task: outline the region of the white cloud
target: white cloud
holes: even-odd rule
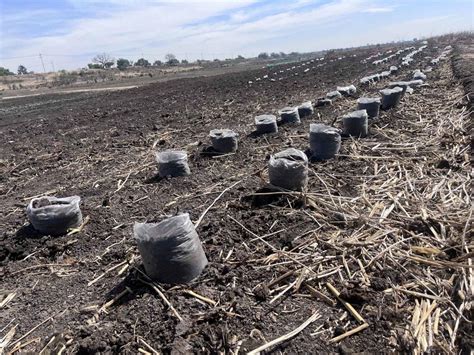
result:
[[[200,41],[206,43],[212,51],[218,51],[219,48],[233,48],[233,51],[245,51],[246,48],[253,48],[254,54],[258,51],[287,50],[292,47],[292,43],[282,41],[279,48],[271,48],[266,46],[265,42],[271,39],[289,36],[297,37],[297,33],[303,29],[310,31],[316,29],[320,26],[352,14],[357,13],[364,1],[338,1],[321,6],[317,8],[300,11],[293,9],[275,14],[261,17],[249,22],[240,23],[240,17],[212,25],[202,25],[195,29],[197,34],[183,35],[178,43],[182,47],[192,48],[196,47],[195,43]],[[313,49],[317,46],[314,42],[311,45]],[[317,33],[315,33],[315,40],[317,40]],[[311,48],[305,48],[307,51]]]
[[[391,12],[395,9],[392,7],[370,7],[372,8],[365,9],[361,12],[370,13],[382,13]]]
[[[74,20],[69,23],[69,29],[65,34],[40,36],[35,38],[11,38],[3,44],[9,55],[15,57],[39,53],[60,55],[54,59],[57,67],[71,67],[70,63],[77,63],[76,66],[85,65],[84,58],[98,52],[109,52],[116,56],[123,56],[135,59],[143,53],[153,54],[157,57],[161,57],[168,52],[173,52],[182,57],[187,54],[191,59],[205,55],[219,57],[231,56],[238,51],[247,55],[251,52],[257,52],[266,40],[290,33],[304,25],[328,22],[335,18],[355,12],[365,0],[340,0],[308,10],[298,11],[308,5],[308,0],[287,4],[252,6],[256,1],[252,0],[226,1],[222,0],[204,2],[200,1],[128,1],[106,0],[109,4],[121,3],[107,16]],[[100,3],[95,0],[69,0],[76,6]],[[224,19],[208,21],[221,15],[225,15]],[[38,67],[37,58],[32,59]]]

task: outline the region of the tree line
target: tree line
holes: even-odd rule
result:
[[[124,70],[129,67],[140,67],[161,66],[166,65],[170,66],[185,65],[190,63],[185,59],[179,61],[174,54],[170,53],[165,55],[165,61],[156,60],[151,64],[146,58],[139,58],[136,62],[123,58],[118,58],[117,60],[107,53],[101,53],[92,58],[92,62],[86,66],[90,69],[109,69],[115,66],[120,70]],[[300,53],[294,52],[287,54],[283,52],[274,52],[270,53],[262,52],[258,54],[257,58],[262,60],[284,58],[298,56]],[[29,72],[24,65],[19,65],[17,71],[17,75],[33,74],[33,72]],[[0,76],[11,75],[15,74],[6,68],[0,67]],[[234,60],[242,60],[246,59],[242,55],[238,55],[235,59],[225,59],[225,61]],[[209,62],[202,60],[195,61],[199,64],[203,62]],[[214,62],[219,62],[219,59],[214,59]]]
[[[106,69],[111,68],[115,65],[120,71],[132,66],[140,67],[159,66],[165,65],[172,66],[176,66],[180,64],[188,64],[188,61],[184,59],[179,61],[173,53],[166,54],[164,63],[160,60],[156,60],[152,64],[144,58],[139,58],[136,62],[123,58],[115,59],[106,53],[103,53],[96,56],[92,59],[92,63],[87,64],[90,69]],[[299,52],[292,52],[288,54],[281,52],[278,53],[274,52],[270,53],[262,52],[258,54],[257,58],[263,60],[270,59],[274,59],[298,56]],[[244,56],[238,55],[236,60],[244,60]],[[219,61],[218,59],[214,59],[214,61]],[[204,62],[199,60],[196,62]],[[226,59],[227,61],[232,59]]]
[[[140,58],[134,62],[130,60],[123,58],[118,58],[116,61],[113,57],[106,53],[102,53],[97,55],[92,59],[92,63],[87,64],[89,69],[107,69],[111,68],[115,65],[119,70],[123,70],[129,67],[135,66],[136,67],[163,66],[162,65],[176,66],[180,64],[188,64],[188,61],[184,59],[179,61],[173,53],[166,54],[164,63],[160,60],[154,61],[152,65],[146,58]]]
[[[25,66],[21,65],[19,65],[17,71],[17,73],[18,75],[33,74],[33,72],[29,72]],[[15,74],[8,69],[3,67],[0,67],[0,76],[13,75]]]

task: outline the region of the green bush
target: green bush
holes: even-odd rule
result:
[[[131,64],[129,60],[123,58],[119,58],[116,63],[119,70],[123,70],[131,66]]]
[[[12,74],[15,74],[8,69],[3,67],[0,67],[0,76],[14,75]]]
[[[150,62],[149,64],[148,60],[144,59],[145,58],[141,58],[139,59],[135,62],[134,66],[146,67],[150,66]]]

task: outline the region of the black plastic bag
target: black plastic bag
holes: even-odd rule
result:
[[[397,86],[391,89],[384,89],[379,92],[382,94],[381,109],[384,110],[388,110],[395,107],[399,102],[402,96],[403,90],[403,88]]]
[[[188,165],[187,158],[187,153],[184,151],[165,151],[161,152],[155,152],[156,159],[159,165],[159,176],[164,178],[165,177],[170,176],[172,177],[185,176],[190,174],[190,169]]]
[[[301,122],[297,107],[285,107],[279,111],[281,122],[282,123],[284,124],[289,123],[299,124]]]
[[[270,184],[279,187],[290,190],[302,190],[307,185],[308,175],[308,159],[304,152],[301,151],[294,148],[289,148],[271,156],[268,164],[269,170],[269,176]]]
[[[341,144],[341,139],[340,130],[334,127],[329,126],[322,124],[312,123],[314,124],[310,124],[310,129],[309,140],[312,159],[317,160],[325,160],[334,158],[339,151]]]
[[[236,152],[238,148],[238,134],[230,129],[215,129],[210,131],[210,136],[213,149],[218,152],[223,153],[229,153]]]
[[[277,133],[278,129],[277,120],[275,115],[260,115],[255,117],[256,133],[259,134],[264,134]]]
[[[147,275],[152,279],[164,283],[175,284],[186,283],[198,277],[208,262],[199,238],[189,217],[189,214],[185,213],[166,219],[159,223],[135,223],[133,230],[134,234]]]
[[[351,112],[343,116],[343,133],[346,135],[356,137],[360,137],[362,138],[368,136],[368,115],[366,109],[362,110],[359,110]]]
[[[302,118],[307,117],[312,115],[314,111],[311,101],[308,101],[303,103],[299,106],[298,107],[298,113],[300,118]]]
[[[362,97],[357,100],[358,106],[358,110],[366,110],[368,115],[368,118],[373,119],[377,118],[379,114],[380,104],[380,98],[374,98]]]

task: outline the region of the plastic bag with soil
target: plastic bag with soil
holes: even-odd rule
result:
[[[313,123],[315,124],[310,124],[310,131],[309,138],[311,154],[311,158],[315,160],[325,160],[334,158],[339,151],[341,144],[341,139],[340,130],[336,128],[322,124]]]
[[[384,89],[379,92],[382,94],[381,109],[384,110],[388,110],[394,108],[399,103],[402,96],[403,90],[403,88],[397,86],[391,89]]]
[[[373,119],[377,118],[379,114],[380,104],[380,98],[374,98],[362,97],[357,100],[358,106],[358,110],[366,110],[368,115],[368,118]]]
[[[271,156],[268,164],[269,170],[269,176],[270,184],[289,190],[302,190],[307,185],[308,177],[308,159],[304,152],[293,148],[289,148]]]
[[[374,74],[370,77],[372,77],[372,81],[375,82],[377,82],[381,80],[380,74],[376,73],[377,74]]]
[[[189,217],[189,214],[185,213],[166,219],[159,223],[135,223],[134,228],[134,237],[137,241],[138,247],[147,275],[152,279],[164,283],[175,284],[186,283],[198,277],[208,262],[199,238]]]
[[[390,82],[388,86],[388,87],[392,89],[396,87],[401,87],[403,90],[401,95],[402,97],[404,96],[406,92],[408,87],[409,87],[409,82],[405,81],[400,81],[396,82]]]
[[[34,228],[43,234],[56,235],[66,234],[70,228],[80,227],[82,221],[82,214],[79,205],[81,200],[79,196],[74,196],[62,198],[58,198],[51,196],[43,196],[43,197],[32,199],[28,206],[26,211],[28,219]]]
[[[260,135],[260,134],[264,134],[277,133],[278,131],[277,119],[275,115],[260,115],[255,117],[256,133]]]
[[[364,77],[360,79],[359,83],[362,85],[370,84],[371,80],[371,77]]]
[[[299,106],[298,107],[298,113],[301,119],[312,115],[314,111],[311,101],[308,101],[303,103]]]
[[[374,75],[367,76],[360,79],[360,84],[370,84],[376,81],[378,81],[379,77],[378,74],[374,74]]]
[[[349,96],[355,94],[357,90],[355,86],[354,85],[350,85],[348,86],[341,86],[337,87],[337,91],[343,95],[344,96]]]
[[[419,79],[415,80],[408,81],[408,85],[411,87],[416,87],[420,86],[424,84],[423,80]]]
[[[281,123],[284,124],[291,123],[295,124],[299,124],[301,122],[297,107],[285,107],[279,111],[280,119]]]
[[[342,117],[343,125],[343,133],[346,135],[356,137],[360,137],[362,138],[368,136],[368,115],[366,109],[362,110],[359,110],[351,112],[347,114]]]
[[[381,79],[385,79],[389,77],[391,74],[391,72],[389,71],[381,71],[383,72],[379,73],[379,75]]]
[[[321,98],[317,99],[314,105],[314,107],[323,107],[332,105],[332,100],[327,98]]]
[[[184,151],[164,151],[162,152],[155,152],[156,160],[159,164],[158,169],[158,173],[160,177],[164,178],[169,176],[173,177],[186,176],[190,174],[190,169],[188,165],[187,158],[187,153]]]
[[[426,80],[427,76],[422,72],[420,70],[416,70],[413,75],[413,80],[422,80],[422,81]]]
[[[327,98],[333,101],[338,99],[342,98],[342,94],[338,91],[331,91],[326,94],[326,98]]]
[[[232,153],[237,151],[238,147],[238,133],[235,132],[229,129],[215,129],[210,131],[210,137],[213,149],[220,153]]]

